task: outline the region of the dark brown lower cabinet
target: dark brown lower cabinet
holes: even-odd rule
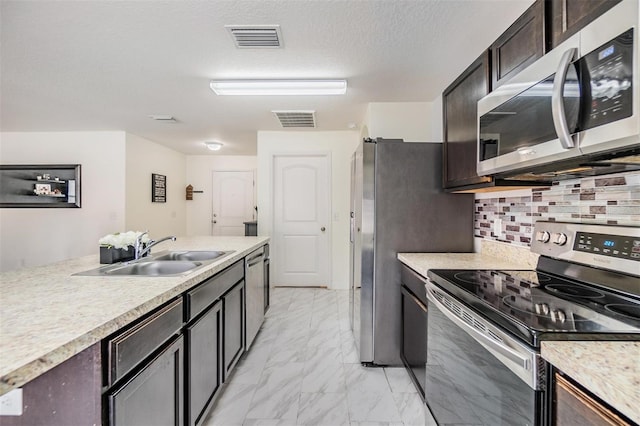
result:
[[[573,426],[578,425],[601,426],[631,426],[633,423],[625,419],[611,408],[594,397],[588,392],[556,372],[554,376],[555,387],[554,412],[554,420],[553,424],[556,426]]]
[[[224,312],[224,380],[226,380],[240,358],[244,352],[245,308],[245,283],[243,280],[223,296]]]
[[[186,337],[187,356],[186,367],[187,374],[186,393],[187,402],[186,424],[193,426],[202,424],[211,408],[225,379],[244,352],[244,321],[245,287],[243,261],[240,261],[186,293],[186,305],[188,309],[187,325],[184,329]]]
[[[220,355],[222,340],[222,302],[219,301],[209,308],[204,314],[185,329],[188,346],[188,361],[187,365],[188,375],[188,398],[189,402],[188,413],[188,425],[194,425],[201,421],[208,405],[222,384],[221,359]]]
[[[183,406],[184,400],[184,375],[183,356],[184,348],[183,337],[180,335],[169,341],[145,366],[129,379],[107,394],[107,399],[109,406],[109,424],[113,426],[135,425],[176,426],[184,424]]]

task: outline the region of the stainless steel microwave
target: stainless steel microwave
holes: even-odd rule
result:
[[[638,0],[624,0],[478,102],[478,174],[532,180],[551,180],[640,169],[640,81],[638,67],[638,21],[639,17]]]

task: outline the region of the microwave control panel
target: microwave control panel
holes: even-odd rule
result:
[[[632,71],[634,48],[633,28],[579,59],[583,82],[590,92],[590,98],[585,96],[585,102],[591,102],[583,106],[583,130],[595,127],[625,118],[630,117],[633,111],[632,82],[633,78]]]

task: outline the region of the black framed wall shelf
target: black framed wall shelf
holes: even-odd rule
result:
[[[75,164],[63,165],[40,164],[36,165],[0,165],[0,208],[81,208],[81,164]]]

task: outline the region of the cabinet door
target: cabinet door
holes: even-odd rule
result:
[[[402,332],[401,339],[401,358],[405,367],[424,402],[425,396],[424,388],[426,378],[427,344],[427,307],[403,285],[401,287]]]
[[[491,178],[478,176],[476,171],[477,159],[477,101],[490,92],[489,61],[489,51],[487,50],[462,73],[443,93],[444,142],[443,147],[443,183],[445,188],[449,188],[486,182],[490,182]]]
[[[544,54],[545,41],[544,22],[544,8],[545,4],[543,0],[538,0],[526,11],[491,45],[492,73],[492,90],[496,89],[505,81],[515,75]]]
[[[612,7],[619,3],[622,0],[552,0],[548,2],[550,25],[548,50],[550,50],[558,45]]]
[[[174,339],[141,370],[123,385],[107,394],[107,398],[109,405],[109,421],[111,426],[138,425],[170,426],[183,425],[184,421],[183,404],[183,339],[181,335]]]
[[[188,415],[187,424],[195,425],[202,419],[209,404],[219,389],[222,382],[221,367],[221,323],[222,303],[218,302],[212,306],[196,321],[186,328],[186,332],[188,352],[187,374],[188,384]]]
[[[242,281],[226,294],[223,299],[224,307],[224,379],[226,380],[235,365],[244,351],[245,315],[245,282]]]
[[[632,423],[625,420],[611,409],[592,397],[585,391],[576,385],[566,379],[557,372],[554,376],[555,386],[555,394],[554,425],[559,426],[589,425],[594,426],[609,426],[613,425],[622,426],[630,426]]]

